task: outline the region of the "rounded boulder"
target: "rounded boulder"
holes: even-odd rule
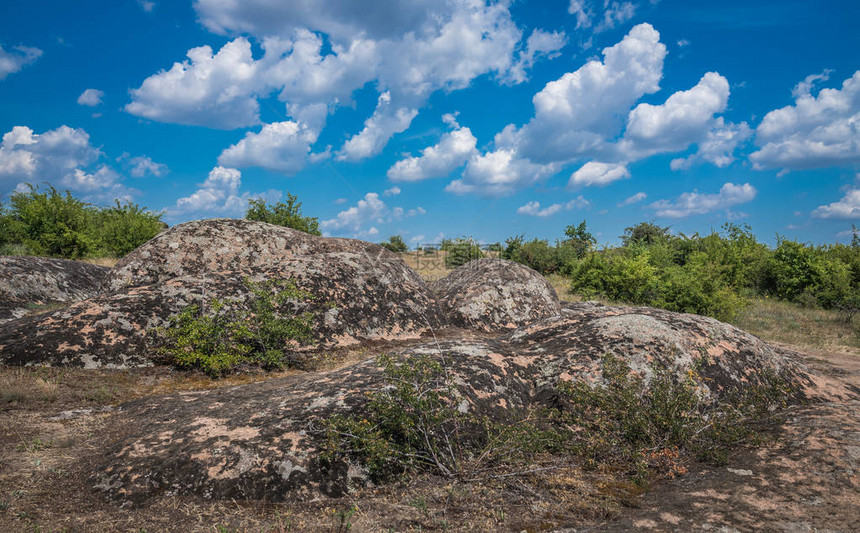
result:
[[[431,287],[436,294],[440,307],[450,323],[460,327],[487,332],[497,332],[515,329],[538,320],[559,315],[561,308],[556,292],[549,282],[540,274],[527,266],[511,261],[493,258],[484,258],[471,261],[457,268],[445,277],[433,283]]]

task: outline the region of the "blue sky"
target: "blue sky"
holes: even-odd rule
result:
[[[279,199],[288,191],[302,200],[304,213],[319,217],[325,234],[379,241],[399,232],[410,245],[465,235],[490,243],[514,234],[553,239],[561,237],[565,226],[585,220],[602,243],[614,243],[626,227],[648,219],[683,233],[707,232],[727,221],[748,223],[762,240],[773,243],[776,234],[817,243],[849,241],[852,223],[860,225],[860,6],[854,1],[780,1],[584,0],[509,1],[461,0],[293,1],[243,0],[91,0],[87,2],[34,0],[0,4],[0,198],[6,198],[21,184],[47,182],[100,205],[121,197],[163,212],[167,222],[243,214],[248,198]]]

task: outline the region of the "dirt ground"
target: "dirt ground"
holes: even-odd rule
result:
[[[0,532],[31,531],[208,531],[212,532],[351,531],[715,531],[860,532],[860,393],[860,359],[857,355],[809,350],[798,358],[821,375],[815,403],[786,409],[783,425],[762,429],[773,436],[758,449],[738,450],[725,468],[691,464],[687,475],[657,484],[648,493],[629,483],[618,482],[610,472],[583,472],[578,466],[550,458],[536,458],[533,471],[502,479],[481,479],[462,484],[427,476],[384,488],[371,488],[349,498],[284,503],[221,501],[215,502],[164,495],[139,508],[121,507],[103,500],[88,479],[91,461],[123,423],[115,406],[133,398],[181,390],[224,387],[273,376],[255,373],[215,381],[162,368],[121,371],[0,368]],[[358,353],[340,360],[353,360],[367,355]]]

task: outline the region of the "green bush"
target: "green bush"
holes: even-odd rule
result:
[[[470,238],[463,237],[452,240],[443,240],[441,249],[446,251],[445,264],[446,268],[455,268],[467,263],[472,260],[479,259],[484,257],[481,247],[476,241]]]
[[[321,235],[318,218],[314,217],[303,216],[301,212],[301,204],[295,196],[287,192],[287,203],[278,202],[270,206],[262,199],[250,199],[246,212],[245,219],[259,221],[287,227],[315,235]]]
[[[573,267],[571,272],[572,280],[570,290],[590,297],[599,296],[610,300],[627,302],[637,304],[646,304],[653,301],[658,292],[659,277],[656,270],[649,262],[649,254],[647,250],[635,255],[622,253],[592,253]]]
[[[557,272],[560,266],[558,260],[555,248],[550,246],[546,240],[533,239],[532,241],[526,242],[516,250],[511,259],[523,264],[543,274],[549,274]]]
[[[399,235],[395,235],[390,237],[388,242],[383,242],[379,244],[389,250],[396,253],[402,253],[407,251],[408,247],[403,240],[402,236]]]
[[[139,206],[130,202],[122,204],[117,200],[114,207],[98,210],[94,216],[95,225],[100,229],[97,236],[99,255],[106,255],[112,257],[122,257],[155,236],[167,226],[160,219],[162,215],[150,212]]]
[[[77,199],[67,190],[62,193],[49,185],[43,189],[28,184],[28,190],[13,193],[8,206],[0,207],[0,249],[5,253],[43,255],[76,259],[87,257],[120,257],[153,237],[165,227],[160,214],[151,212],[133,203],[121,204],[118,200],[114,207],[100,208]]]
[[[724,462],[729,451],[738,444],[757,440],[751,425],[771,416],[773,408],[785,405],[793,389],[775,373],[764,374],[761,385],[749,385],[745,391],[727,395],[718,402],[704,401],[699,394],[703,380],[694,369],[681,376],[653,367],[650,381],[633,372],[624,361],[607,354],[602,361],[602,380],[597,384],[585,381],[558,382],[553,402],[525,413],[511,413],[511,420],[493,420],[458,411],[457,407],[463,399],[455,381],[438,360],[424,354],[402,360],[381,356],[385,386],[372,393],[363,409],[348,415],[335,415],[326,421],[323,431],[325,438],[323,458],[331,464],[340,460],[356,461],[366,467],[374,481],[386,480],[411,472],[430,472],[448,477],[474,476],[489,472],[516,472],[532,465],[536,454],[545,453],[581,459],[586,466],[627,474],[636,482],[646,481],[650,474],[669,475],[683,471],[682,463],[690,457],[717,463]]]
[[[242,306],[234,301],[212,300],[206,309],[193,304],[172,318],[168,326],[157,331],[158,354],[167,362],[181,368],[200,369],[215,378],[243,364],[256,364],[268,369],[290,366],[296,363],[289,351],[290,344],[309,344],[313,330],[314,315],[309,312],[297,313],[296,303],[312,299],[312,294],[298,289],[294,281],[271,281],[256,283],[246,280],[245,283],[252,295],[247,306]]]

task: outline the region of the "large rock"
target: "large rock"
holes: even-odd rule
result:
[[[516,262],[492,258],[484,258],[471,261],[455,269],[448,275],[432,284],[431,288],[436,292],[440,306],[450,322],[461,327],[489,332],[511,330],[541,319],[559,315],[561,308],[555,290],[545,278],[532,269]]]
[[[213,272],[237,270],[245,271],[272,267],[293,259],[333,252],[350,252],[366,254],[369,261],[393,261],[397,257],[380,246],[358,240],[320,237],[289,228],[260,222],[241,219],[208,219],[179,224],[160,234],[127,255],[117,263],[106,280],[106,290],[113,291],[136,286],[149,285],[173,278],[191,275],[201,276]]]
[[[118,274],[112,272],[107,284],[113,290],[52,313],[20,319],[0,325],[0,361],[9,364],[43,364],[94,367],[122,367],[151,365],[158,340],[150,333],[190,304],[205,305],[213,299],[228,300],[241,307],[251,294],[245,281],[294,280],[299,288],[312,294],[313,300],[296,302],[296,312],[310,311],[315,314],[314,344],[303,349],[329,349],[369,341],[388,341],[415,338],[440,325],[440,314],[429,289],[417,274],[393,254],[376,245],[344,239],[328,239],[262,223],[223,220],[184,224],[164,233],[125,259]],[[278,256],[275,242],[287,247]],[[213,235],[213,245],[207,248],[205,238]],[[147,271],[146,256],[153,261],[152,269]],[[236,237],[229,248],[233,229]],[[260,242],[248,241],[252,234]],[[197,228],[202,236],[193,234]]]
[[[179,394],[134,402],[123,406],[120,415],[126,432],[107,448],[96,466],[93,484],[114,500],[139,502],[162,492],[194,494],[215,499],[254,499],[279,500],[341,495],[367,479],[360,465],[344,463],[327,466],[320,456],[323,423],[335,414],[361,417],[370,392],[387,386],[384,374],[371,359],[349,367],[324,373],[307,374],[221,390]],[[550,405],[560,380],[599,380],[603,354],[610,353],[628,362],[632,368],[648,373],[654,367],[683,373],[695,368],[703,375],[702,401],[721,401],[725,394],[771,379],[774,373],[802,386],[809,378],[789,363],[776,349],[727,325],[709,319],[647,309],[576,306],[562,318],[549,319],[506,336],[444,340],[402,349],[398,354],[406,360],[419,355],[435,357],[447,367],[447,375],[463,399],[457,409],[484,415],[503,424],[528,408]]]
[[[109,268],[82,262],[50,258],[23,256],[0,256],[0,323],[24,316],[40,306],[51,304],[63,304],[88,298],[96,294],[107,273]]]

